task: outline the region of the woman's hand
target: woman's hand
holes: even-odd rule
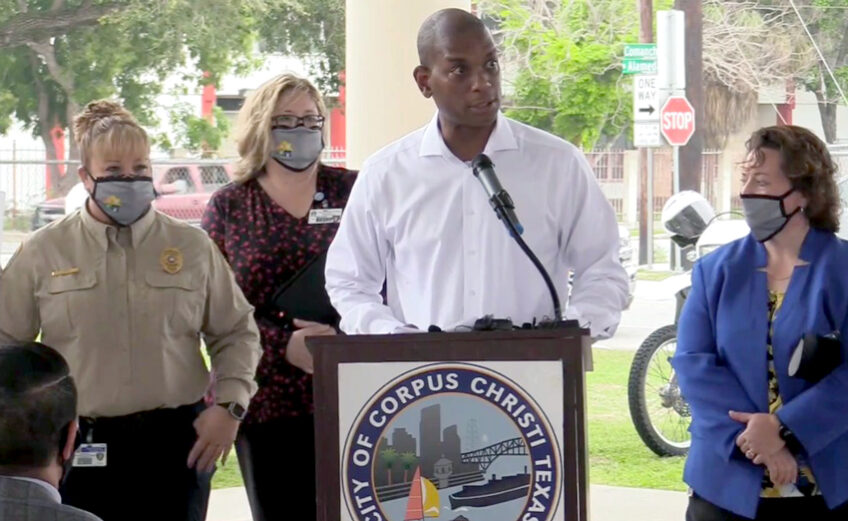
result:
[[[336,330],[331,326],[314,322],[297,319],[294,319],[294,326],[298,328],[291,336],[288,342],[285,357],[289,363],[309,374],[313,374],[313,358],[305,344],[305,338],[312,336],[332,336],[336,334]]]
[[[772,456],[766,458],[758,457],[767,468],[769,473],[769,477],[773,484],[778,487],[796,482],[798,477],[798,468],[797,461],[785,446]]]
[[[785,443],[779,436],[780,423],[776,416],[764,413],[745,413],[730,411],[729,414],[731,418],[747,426],[745,430],[737,437],[736,444],[749,460],[754,460],[759,456],[767,458],[772,456],[785,447]]]

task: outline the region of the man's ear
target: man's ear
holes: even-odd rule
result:
[[[413,75],[416,83],[423,96],[426,98],[430,98],[432,94],[429,84],[431,73],[430,69],[422,65],[418,65],[414,70]]]
[[[72,459],[76,449],[76,440],[79,433],[78,429],[79,425],[78,420],[74,420],[68,424],[66,435],[66,440],[61,454],[64,461],[69,461]]]

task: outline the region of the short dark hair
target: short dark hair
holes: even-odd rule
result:
[[[67,363],[60,353],[49,347],[36,342],[0,346],[0,467],[8,469],[47,467],[60,451],[60,444],[69,425],[77,417],[77,391]]]
[[[435,49],[441,45],[446,38],[472,31],[476,31],[482,34],[489,34],[485,24],[476,16],[464,10],[457,8],[447,8],[438,11],[429,16],[422,24],[417,35],[417,48],[420,64],[426,67],[430,67],[432,63],[432,56]]]
[[[760,166],[764,160],[762,149],[771,149],[779,152],[782,172],[787,176],[793,188],[805,196],[808,202],[805,212],[812,227],[837,232],[839,228],[840,201],[836,178],[838,168],[831,156],[824,142],[808,129],[796,125],[764,127],[754,132],[746,144],[748,154],[754,154],[756,166]]]

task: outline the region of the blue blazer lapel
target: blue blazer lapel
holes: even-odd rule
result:
[[[768,410],[767,360],[768,295],[766,274],[759,268],[765,265],[765,250],[750,234],[745,240],[740,259],[728,265],[724,287],[720,293],[728,298],[718,308],[724,316],[719,318],[726,325],[717,329],[719,351],[735,374],[751,400],[759,410],[745,412],[764,412]]]

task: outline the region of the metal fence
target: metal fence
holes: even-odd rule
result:
[[[56,164],[62,174],[75,176],[79,162],[71,161],[46,161],[44,149],[13,149],[0,149],[0,190],[6,194],[6,212],[12,215],[32,213],[48,199],[49,185],[49,164]],[[211,159],[186,159],[155,159],[151,162],[158,184],[169,184],[176,191],[186,191],[184,195],[211,193],[229,181],[229,173],[235,160],[231,158]],[[329,148],[323,152],[322,162],[331,166],[345,166],[345,149]]]

